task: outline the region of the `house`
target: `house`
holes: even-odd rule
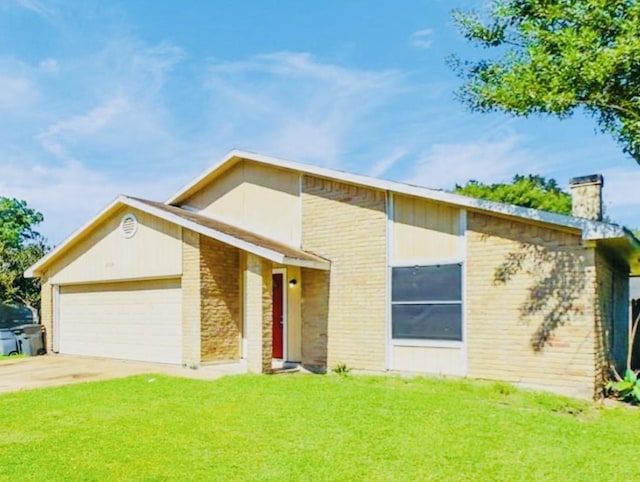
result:
[[[628,275],[640,272],[640,242],[625,228],[602,222],[601,176],[589,176],[573,180],[574,216],[565,216],[234,150],[221,161],[163,203],[122,195],[25,273],[42,281],[42,322],[47,326],[49,349],[62,353],[190,365],[244,360],[250,372],[269,372],[274,359],[297,363],[321,372],[342,363],[362,371],[453,375],[500,380],[577,395],[595,396],[601,388],[611,362],[623,363],[628,339]]]

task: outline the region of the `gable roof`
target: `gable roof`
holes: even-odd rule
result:
[[[282,243],[235,226],[173,206],[143,199],[120,195],[95,217],[27,270],[25,272],[26,277],[36,276],[45,267],[70,248],[87,232],[97,225],[121,206],[128,206],[213,239],[281,264],[327,270],[330,266],[330,262],[320,257],[308,252],[288,246]]]
[[[124,197],[137,208],[145,211],[137,203],[148,206],[147,211],[169,221],[175,221],[175,223],[199,233],[261,256],[276,262],[323,269],[328,269],[329,265],[328,261],[320,257],[300,249],[297,249],[280,242],[230,224],[177,207],[158,202],[132,197]],[[181,221],[172,217],[177,216]],[[164,216],[161,212],[167,213]]]
[[[627,229],[616,224],[590,220],[497,202],[479,199],[435,189],[355,174],[339,170],[311,165],[241,150],[232,150],[227,155],[198,177],[181,189],[164,203],[178,205],[205,186],[236,163],[245,160],[279,168],[287,169],[352,184],[370,187],[394,193],[410,195],[467,209],[523,219],[529,221],[534,221],[580,231],[584,240],[592,240],[618,238],[627,238],[640,248],[640,241]]]
[[[330,262],[313,254],[246,230],[228,223],[181,208],[179,204],[208,184],[238,162],[246,160],[266,165],[313,175],[338,181],[421,198],[470,210],[517,218],[529,222],[533,221],[580,232],[583,240],[601,242],[623,252],[632,267],[632,272],[640,274],[640,241],[625,227],[610,223],[595,221],[502,203],[473,198],[440,190],[350,173],[343,171],[300,163],[241,150],[233,150],[221,160],[163,203],[121,195],[96,216],[25,272],[26,277],[36,276],[46,266],[72,246],[88,231],[99,223],[120,206],[127,205],[183,227],[273,261],[277,263],[320,269],[329,269]]]

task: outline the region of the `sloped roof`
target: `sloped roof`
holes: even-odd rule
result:
[[[584,240],[593,240],[615,238],[626,238],[640,245],[640,241],[627,229],[616,224],[590,220],[497,202],[484,200],[440,190],[350,173],[344,171],[311,165],[241,150],[233,150],[197,178],[185,186],[164,203],[178,205],[200,189],[207,185],[236,162],[247,160],[261,164],[306,173],[347,183],[375,188],[389,192],[414,196],[463,208],[544,223],[580,231]]]
[[[121,195],[94,218],[26,271],[24,276],[31,277],[35,276],[45,267],[65,252],[79,240],[86,233],[121,206],[128,206],[214,239],[281,264],[327,270],[330,266],[330,262],[309,252],[291,247],[277,241],[232,225],[173,206],[148,200]]]
[[[177,207],[158,202],[132,197],[126,197],[126,199],[144,204],[148,206],[179,217],[185,220],[196,224],[208,230],[221,234],[240,240],[251,245],[260,247],[280,254],[289,260],[296,260],[323,265],[327,264],[327,261],[315,255],[299,249],[294,248],[277,241],[233,225]],[[218,239],[215,236],[211,235],[210,237]]]
[[[99,214],[25,272],[25,276],[33,276],[72,245],[87,231],[97,224],[120,205],[128,205],[210,237],[279,263],[323,269],[329,269],[330,262],[313,254],[224,222],[180,208],[180,204],[236,163],[245,160],[351,184],[369,187],[395,193],[418,197],[474,211],[492,213],[496,215],[517,218],[530,222],[537,222],[580,232],[583,240],[607,244],[612,249],[625,251],[624,256],[629,260],[633,273],[640,273],[640,242],[630,230],[616,224],[595,221],[502,203],[473,198],[440,190],[380,179],[239,150],[233,150],[222,159],[163,203],[121,195]]]

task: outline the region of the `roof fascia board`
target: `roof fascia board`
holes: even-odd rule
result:
[[[220,161],[165,202],[169,204],[179,202],[195,187],[208,177],[215,176],[216,172],[232,160],[244,159],[276,167],[288,169],[332,179],[352,184],[362,185],[396,193],[410,195],[469,209],[500,214],[564,227],[581,231],[584,240],[595,239],[616,238],[625,236],[622,227],[607,223],[577,218],[570,216],[496,202],[473,198],[453,193],[350,173],[333,169],[305,164],[241,150],[232,150]]]
[[[330,269],[330,263],[326,261],[318,261],[306,260],[284,255],[277,251],[272,250],[244,241],[211,228],[205,227],[174,214],[170,213],[130,198],[126,198],[126,202],[130,205],[153,215],[182,226],[186,228],[228,244],[270,260],[276,263],[325,270]]]
[[[104,217],[120,206],[128,206],[134,208],[206,236],[211,237],[227,244],[252,253],[280,264],[290,264],[303,267],[310,267],[318,269],[329,269],[327,263],[304,260],[288,257],[280,253],[239,239],[211,228],[205,227],[174,214],[162,210],[122,195],[120,195],[98,214],[70,236],[62,243],[24,272],[25,277],[34,277],[53,259],[63,252],[88,230]]]
[[[306,260],[286,256],[285,255],[283,264],[305,268],[309,268],[327,271],[330,270],[330,264],[327,260],[326,262]]]

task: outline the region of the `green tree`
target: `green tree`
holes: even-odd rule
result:
[[[554,179],[547,179],[538,175],[515,175],[512,183],[484,184],[474,180],[468,181],[464,186],[456,185],[455,192],[461,194],[477,198],[501,202],[563,214],[571,214],[571,198],[570,194],[562,190]]]
[[[24,271],[44,255],[48,249],[45,238],[34,229],[43,221],[43,215],[37,211],[28,207],[27,202],[0,196],[0,302],[22,304],[29,308],[34,315],[34,319],[38,319],[37,315],[40,303],[40,282],[36,279],[30,279],[23,276]]]
[[[600,129],[612,135],[627,153],[640,163],[640,2],[636,0],[494,0],[487,16],[481,16],[476,12],[454,11],[454,18],[458,27],[470,41],[491,51],[494,55],[479,61],[463,61],[456,57],[451,57],[451,63],[465,81],[458,93],[459,98],[475,112],[504,111],[513,115],[550,114],[564,119],[580,109],[594,117]]]

